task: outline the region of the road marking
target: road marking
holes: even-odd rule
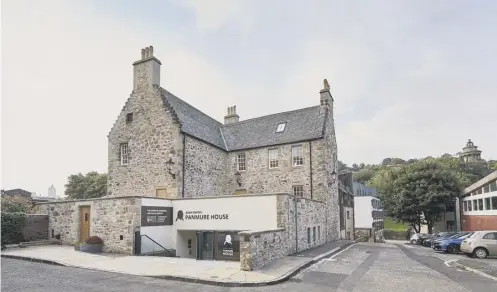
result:
[[[318,266],[322,265],[325,261],[337,261],[333,258],[347,250],[353,246],[357,244],[355,243],[351,244],[351,245],[335,254],[328,258],[324,258],[313,264],[300,272],[297,275],[293,276],[298,278],[308,271],[310,271],[315,270]]]
[[[477,269],[472,268],[459,264],[464,270],[473,272],[483,277],[497,281],[497,277],[492,276]],[[463,270],[457,266],[455,267],[451,267],[449,263],[456,262],[460,259],[456,259],[446,260],[436,255],[433,255],[433,257],[437,258],[443,261],[446,266],[451,268],[455,268],[459,271],[463,272]]]

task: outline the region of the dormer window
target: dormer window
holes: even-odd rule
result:
[[[286,126],[286,122],[284,123],[280,123],[277,128],[276,133],[280,133],[284,131]]]

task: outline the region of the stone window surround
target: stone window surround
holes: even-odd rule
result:
[[[237,171],[242,172],[242,171],[246,171],[246,153],[244,152],[240,152],[242,153],[237,153],[235,156]]]
[[[304,193],[304,189],[303,185],[293,185],[292,188],[292,192],[294,196],[299,197],[303,197]]]
[[[304,165],[303,148],[303,146],[301,145],[292,145],[291,148],[292,161],[291,162],[293,167],[297,167],[302,166]]]
[[[269,169],[274,169],[279,167],[279,148],[269,148],[268,151],[268,165]]]
[[[120,164],[121,166],[125,166],[128,165],[129,161],[129,146],[127,142],[122,142],[124,143],[119,143],[119,158]]]

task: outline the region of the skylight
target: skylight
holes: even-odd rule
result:
[[[286,123],[280,123],[277,128],[276,133],[279,133],[284,131],[286,126]]]

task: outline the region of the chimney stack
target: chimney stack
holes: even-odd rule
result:
[[[239,117],[236,113],[236,105],[228,108],[227,110],[227,114],[224,118],[224,123],[225,125],[234,123],[239,122]]]
[[[325,109],[327,109],[332,110],[333,106],[333,98],[330,92],[330,86],[326,78],[323,82],[324,84],[323,88],[324,87],[320,92],[320,102],[321,108],[324,110],[322,111],[324,114]]]
[[[156,85],[160,86],[160,69],[161,63],[153,54],[153,46],[149,46],[141,50],[141,59],[133,63],[134,69],[133,90],[138,88],[149,87]]]

